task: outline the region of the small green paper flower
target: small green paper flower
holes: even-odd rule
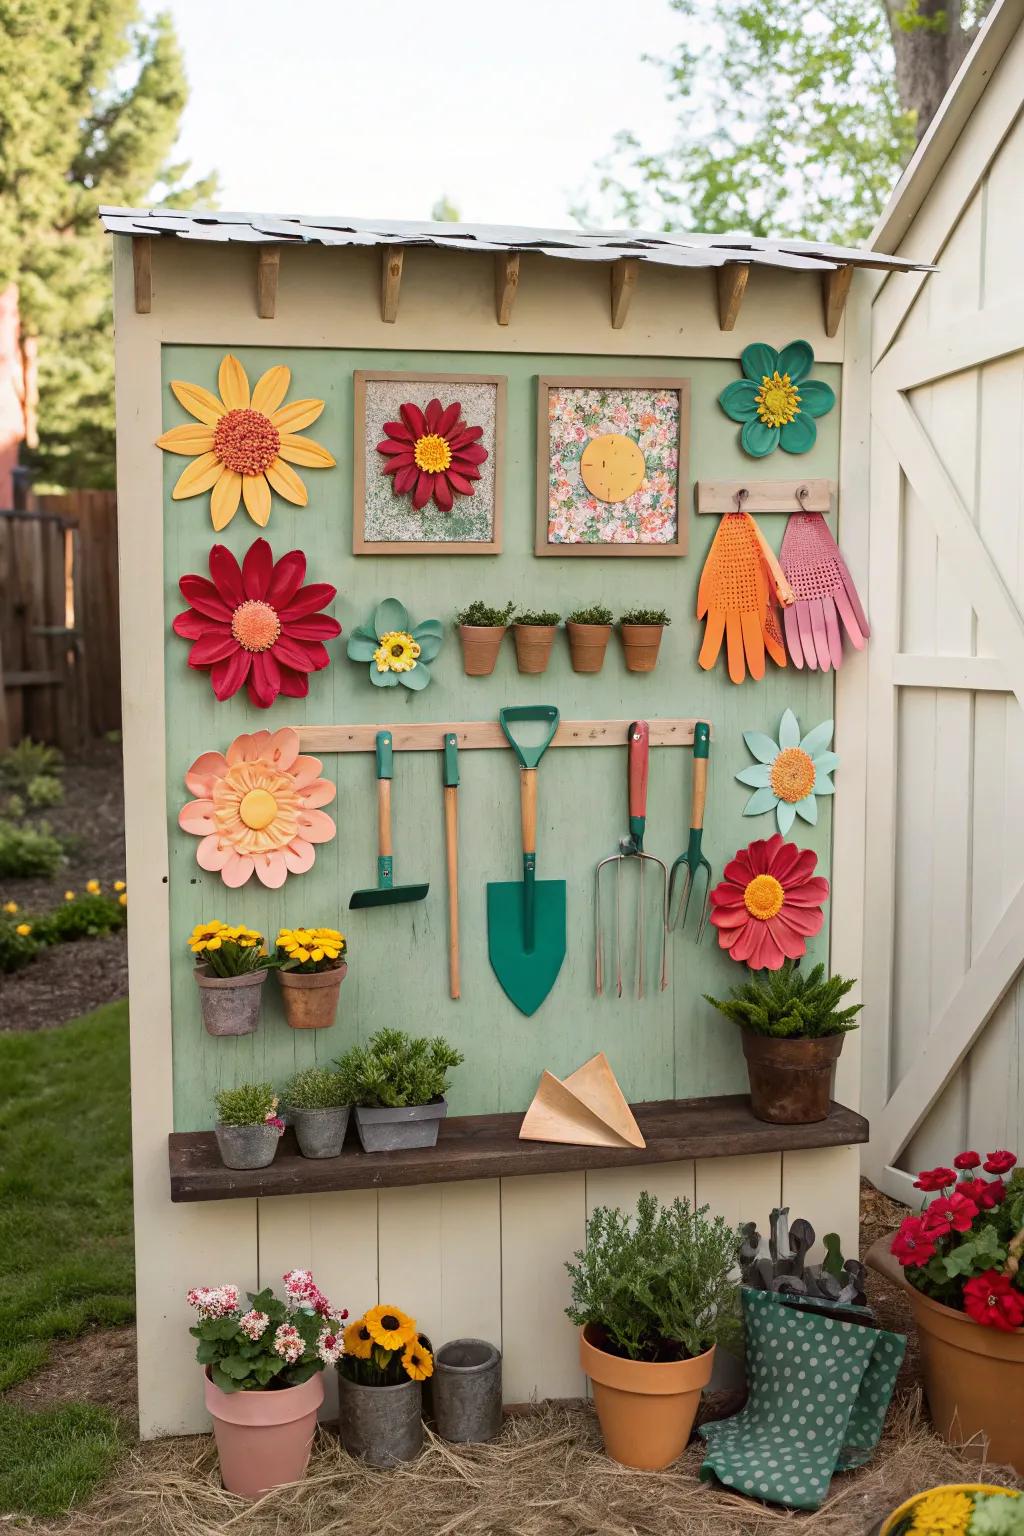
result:
[[[834,786],[830,775],[841,759],[829,749],[834,729],[832,719],[822,722],[801,739],[797,717],[788,707],[781,718],[777,742],[761,732],[744,732],[744,740],[758,763],[736,774],[736,780],[755,789],[742,814],[750,816],[776,810],[778,828],[783,835],[788,834],[797,815],[812,825],[817,821],[816,796],[834,794]]]
[[[814,418],[826,415],[835,405],[835,394],[828,384],[807,378],[814,364],[813,348],[805,341],[796,339],[779,352],[764,343],[754,343],[744,349],[740,359],[744,378],[729,384],[719,397],[720,406],[732,420],[743,423],[740,439],[744,451],[752,457],[764,457],[780,446],[788,454],[806,453],[815,445],[817,431]]]
[[[416,691],[426,688],[430,680],[430,665],[439,653],[443,640],[444,629],[441,621],[428,618],[412,629],[407,610],[397,598],[389,597],[378,605],[369,624],[355,628],[350,634],[346,652],[352,661],[369,662],[370,681],[378,687],[391,687],[399,684]]]

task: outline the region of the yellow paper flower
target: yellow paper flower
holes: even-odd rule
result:
[[[95,879],[90,879],[86,884],[85,888],[88,894],[95,895],[100,894],[101,890],[101,885],[99,881]]]
[[[360,1318],[350,1322],[343,1333],[344,1353],[358,1359],[366,1359],[370,1358],[373,1346],[373,1339],[368,1330],[364,1318]]]
[[[434,1364],[432,1355],[417,1339],[408,1344],[402,1356],[402,1364],[408,1376],[415,1381],[422,1381],[428,1379],[433,1374]]]
[[[801,397],[788,373],[780,374],[776,368],[771,376],[763,374],[760,387],[755,396],[755,404],[759,419],[767,425],[778,428],[794,420],[799,413]]]
[[[366,1327],[374,1341],[384,1349],[392,1351],[404,1349],[406,1345],[416,1340],[416,1325],[414,1320],[390,1304],[382,1304],[367,1312],[364,1319]]]
[[[113,888],[115,892],[122,892],[126,890],[126,883],[122,880],[116,880],[113,884]]]
[[[26,937],[31,934],[32,930],[31,925],[27,923],[22,923],[17,925],[16,932],[19,936]]]
[[[938,1489],[922,1497],[915,1506],[913,1521],[910,1528],[909,1536],[965,1536],[973,1513],[973,1499],[965,1492]]]
[[[304,482],[290,465],[308,468],[331,468],[337,462],[327,450],[299,433],[318,419],[324,408],[323,400],[305,399],[283,404],[292,377],[289,368],[277,364],[264,373],[252,389],[241,361],[229,354],[221,362],[218,375],[219,398],[201,386],[172,380],[172,393],[197,422],[174,427],[157,438],[157,445],[168,452],[193,457],[173,488],[172,499],[184,499],[212,490],[210,506],[213,528],[219,531],[231,521],[242,500],[251,518],[261,527],[266,526],[271,510],[271,490],[295,505],[305,506],[309,498]]]
[[[416,665],[421,652],[421,647],[410,633],[402,631],[388,632],[381,637],[380,645],[373,653],[378,672],[390,672],[401,673],[411,671]]]

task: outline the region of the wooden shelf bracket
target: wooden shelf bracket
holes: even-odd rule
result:
[[[495,253],[495,306],[497,323],[502,326],[507,326],[510,321],[512,309],[517,296],[520,273],[520,253],[516,251]]]
[[[133,274],[134,278],[134,306],[136,314],[150,314],[152,309],[152,256],[153,236],[133,236],[132,241]]]
[[[717,269],[716,274],[718,307],[720,331],[727,332],[734,329],[745,293],[749,277],[750,268],[749,263],[736,263],[730,262]]]
[[[640,262],[638,258],[628,257],[622,258],[612,264],[610,271],[611,303],[611,324],[613,329],[620,329],[624,326],[638,280]]]
[[[394,323],[397,318],[404,261],[404,247],[390,245],[383,248],[382,255],[381,316],[383,323]]]
[[[822,283],[824,326],[826,335],[831,338],[837,334],[844,311],[853,276],[854,270],[853,266],[841,266],[822,274]]]
[[[280,246],[272,245],[263,245],[259,250],[257,269],[256,295],[258,318],[275,319],[281,253]]]

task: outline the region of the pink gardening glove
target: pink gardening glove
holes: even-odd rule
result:
[[[841,664],[842,652],[838,614],[854,647],[861,650],[871,631],[851,576],[842,555],[820,513],[798,513],[789,517],[779,556],[782,569],[795,594],[795,601],[784,609],[785,639],[794,666],[826,671]]]

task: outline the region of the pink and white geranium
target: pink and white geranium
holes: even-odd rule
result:
[[[324,1365],[334,1365],[344,1352],[343,1335],[339,1332],[333,1332],[328,1326],[320,1331],[317,1342],[317,1352]]]
[[[291,1324],[280,1324],[275,1331],[273,1347],[274,1351],[290,1365],[295,1363],[304,1352],[304,1342],[297,1328]]]
[[[255,1342],[261,1339],[269,1324],[269,1317],[267,1313],[254,1309],[250,1309],[240,1318],[239,1327],[249,1340]]]
[[[214,1386],[227,1393],[299,1386],[326,1365],[333,1365],[343,1352],[342,1332],[348,1309],[334,1309],[307,1269],[295,1269],[284,1275],[286,1299],[280,1301],[269,1287],[257,1293],[248,1293],[248,1308],[242,1309],[238,1286],[192,1287],[186,1299],[199,1315],[190,1332],[198,1340],[197,1357]]]
[[[223,1285],[216,1287],[198,1287],[188,1290],[186,1299],[189,1305],[197,1310],[201,1320],[228,1317],[237,1311],[239,1300],[239,1288],[233,1285]]]

